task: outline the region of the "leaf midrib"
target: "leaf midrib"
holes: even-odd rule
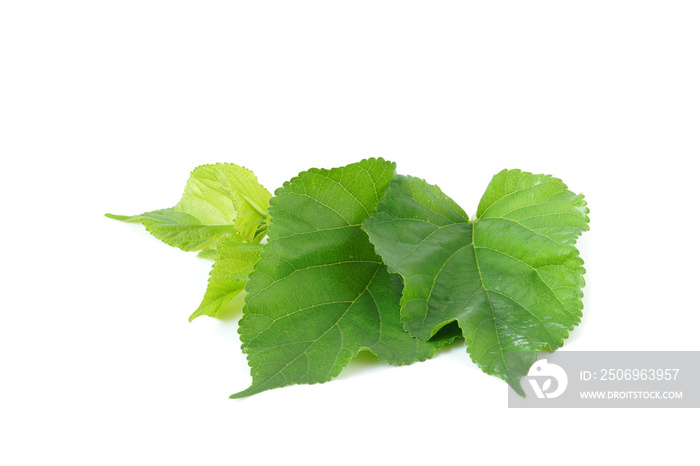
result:
[[[491,298],[485,285],[482,274],[480,269],[478,257],[474,240],[474,234],[476,227],[476,223],[472,227],[472,234],[471,245],[473,249],[478,276],[481,283],[481,287],[486,295],[490,308],[491,312],[492,312],[494,329],[496,334],[497,342],[498,347],[500,352],[500,359],[503,361],[504,367],[506,364],[503,353],[503,349],[497,324],[496,323],[497,317],[492,303]],[[473,337],[476,338],[476,332]],[[473,340],[469,343],[473,344]]]

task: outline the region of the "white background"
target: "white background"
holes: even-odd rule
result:
[[[105,212],[131,214],[171,206],[178,200],[190,170],[200,163],[230,161],[249,167],[270,190],[310,166],[331,168],[376,155],[397,161],[399,173],[418,175],[440,186],[472,214],[491,175],[506,167],[559,176],[576,192],[585,192],[591,209],[591,229],[578,243],[588,271],[583,321],[564,347],[573,350],[699,350],[697,160],[700,153],[700,13],[698,2],[542,2],[382,2],[194,2],[190,1],[56,2],[6,1],[0,3],[0,113],[2,278],[0,334],[0,464],[48,464],[272,464],[297,459],[306,464],[440,464],[481,464],[485,461],[548,463],[671,462],[676,457],[696,458],[698,410],[507,410],[507,385],[473,366],[461,345],[450,346],[431,361],[397,368],[367,360],[355,361],[335,380],[326,384],[275,389],[240,401],[226,397],[249,386],[249,370],[240,349],[235,321],[223,322],[204,317],[187,323],[205,288],[210,263],[156,241],[139,227],[103,218]]]

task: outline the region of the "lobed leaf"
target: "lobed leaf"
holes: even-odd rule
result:
[[[561,180],[543,175],[535,175],[517,170],[504,170],[494,177],[480,203],[476,220],[470,222],[464,211],[438,188],[416,178],[400,176],[392,182],[373,215],[362,224],[390,271],[400,273],[405,284],[401,301],[401,317],[406,329],[413,336],[427,340],[446,325],[456,321],[461,329],[471,358],[485,372],[502,378],[521,394],[519,380],[533,361],[517,361],[517,370],[508,369],[507,354],[514,351],[538,351],[558,348],[581,318],[583,277],[583,262],[573,244],[581,232],[588,229],[588,210],[582,196],[571,193]]]

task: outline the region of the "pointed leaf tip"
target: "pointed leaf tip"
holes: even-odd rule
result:
[[[129,222],[137,222],[140,220],[138,215],[134,216],[117,215],[115,214],[105,213],[104,216],[108,218],[120,221]]]

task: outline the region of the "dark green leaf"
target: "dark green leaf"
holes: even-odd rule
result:
[[[508,374],[507,355],[509,351],[536,351],[559,348],[581,319],[583,276],[583,262],[573,244],[582,231],[587,230],[588,212],[583,196],[573,194],[559,179],[512,170],[504,170],[494,177],[480,203],[476,221],[470,222],[464,211],[438,188],[416,178],[402,176],[393,181],[372,217],[364,222],[364,228],[389,269],[403,276],[405,285],[401,305],[402,319],[408,332],[415,337],[428,339],[449,322],[457,321],[462,330],[471,359],[487,373],[503,378],[520,392],[519,379],[522,373]]]
[[[389,364],[405,364],[429,358],[446,339],[428,342],[413,338],[404,331],[399,320],[400,278],[389,273],[361,228],[361,224],[374,210],[389,183],[395,177],[395,164],[379,159],[371,159],[332,170],[313,169],[302,173],[277,190],[270,206],[269,238],[246,288],[248,294],[239,330],[243,350],[247,353],[253,379],[252,387],[231,396],[237,398],[292,384],[325,382],[336,376],[358,352],[367,349]]]

